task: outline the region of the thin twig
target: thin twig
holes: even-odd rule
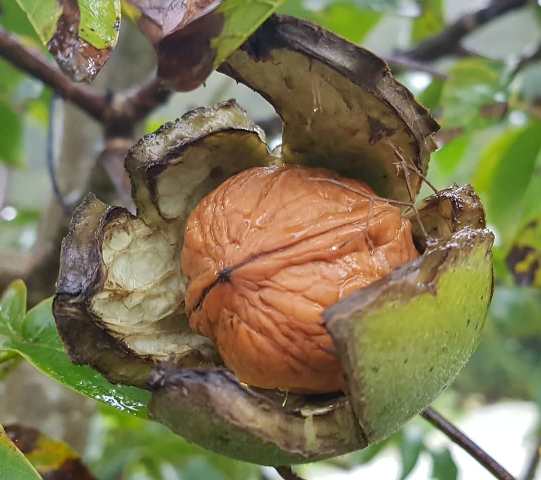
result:
[[[535,447],[531,454],[526,466],[525,472],[522,480],[534,480],[537,471],[541,460],[541,435],[539,435],[536,442]]]
[[[128,131],[139,121],[143,119],[153,110],[167,101],[170,95],[170,91],[166,89],[156,77],[139,86],[117,93],[112,96],[99,94],[91,88],[74,83],[44,56],[39,50],[27,46],[15,35],[0,28],[0,55],[19,69],[34,77],[53,89],[58,95],[76,105],[93,118],[105,125],[113,133],[120,129],[123,133]]]
[[[298,475],[288,466],[278,466],[280,467],[275,467],[276,470],[281,477],[285,480],[304,480],[303,478]]]
[[[54,90],[62,97],[72,102],[98,121],[102,120],[107,107],[106,97],[98,94],[88,87],[76,84],[67,77],[55,66],[49,62],[39,50],[25,45],[14,35],[0,28],[0,55],[11,63],[17,68],[40,80]]]
[[[56,135],[55,122],[57,121],[56,106],[59,98],[55,91],[51,98],[49,112],[49,120],[47,132],[46,147],[46,159],[47,167],[52,189],[54,196],[66,214],[69,214],[71,208],[61,191],[58,181],[56,171],[56,166],[57,160],[55,152]]]
[[[131,186],[128,174],[124,166],[124,161],[129,149],[133,143],[132,138],[114,137],[106,139],[105,146],[98,158],[97,164],[102,166],[115,189],[118,198],[115,199],[115,204],[118,204],[134,212],[133,200],[131,196]]]
[[[387,56],[382,57],[394,70],[412,70],[425,73],[436,79],[445,80],[447,79],[447,75],[428,64],[402,55],[399,52],[398,53]]]
[[[468,35],[480,27],[501,16],[507,13],[527,5],[528,0],[494,0],[489,5],[474,12],[465,15],[461,17],[447,27],[439,34],[429,38],[410,50],[399,52],[400,56],[419,61],[431,61],[448,55],[461,53],[461,41]]]
[[[309,177],[309,180],[330,183],[338,186],[343,189],[359,195],[371,201],[376,201],[380,203],[384,203],[406,207],[412,207],[412,203],[403,201],[385,198],[376,196],[361,190],[349,186],[344,183],[337,180],[331,178],[317,177]]]
[[[133,124],[147,117],[153,110],[167,102],[171,94],[171,90],[166,88],[158,77],[154,75],[152,78],[141,85],[115,95],[118,99],[114,106],[116,113],[119,117],[128,118]]]
[[[510,81],[522,70],[527,66],[537,61],[541,60],[541,42],[537,47],[530,51],[526,53],[517,60],[512,70],[509,75],[509,79]]]
[[[499,480],[516,480],[511,474],[492,457],[459,429],[431,407],[429,407],[421,413],[421,416],[447,436],[452,441],[463,449],[468,453],[480,464],[491,473]]]

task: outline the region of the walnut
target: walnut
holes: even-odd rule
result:
[[[463,368],[478,344],[492,294],[492,233],[486,229],[483,206],[471,186],[452,186],[417,202],[435,144],[433,134],[440,128],[423,106],[392,76],[384,60],[312,24],[292,17],[273,16],[219,68],[269,101],[283,122],[282,145],[271,152],[262,131],[234,100],[195,109],[146,136],[130,149],[125,163],[131,182],[136,215],[122,208],[106,205],[90,194],[76,209],[62,247],[60,268],[53,308],[58,331],[74,363],[91,365],[113,382],[149,389],[149,415],[189,441],[233,458],[263,465],[286,465],[320,460],[348,453],[387,438],[431,403]],[[344,391],[325,395],[288,395],[281,390],[309,392]],[[403,211],[412,221],[402,218],[396,205],[414,204],[419,208]]]
[[[417,257],[418,253],[413,245],[410,222],[401,216],[400,209],[376,195],[366,184],[356,180],[343,178],[327,170],[297,167],[256,167],[231,177],[203,199],[193,211],[187,222],[182,257],[182,270],[189,280],[185,300],[191,328],[212,339],[226,365],[245,383],[264,388],[277,388],[294,392],[330,392],[343,389],[344,381],[333,343],[322,321],[322,311],[349,294],[383,277],[399,266]]]

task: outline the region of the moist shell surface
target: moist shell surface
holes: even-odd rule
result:
[[[214,341],[225,363],[242,381],[255,386],[301,392],[330,392],[343,389],[343,377],[332,341],[322,322],[322,311],[354,291],[371,283],[418,256],[412,241],[410,221],[401,216],[400,209],[375,195],[367,185],[357,180],[343,178],[327,170],[302,167],[276,167],[252,168],[230,178],[200,202],[188,220],[182,257],[182,271],[190,279],[185,300],[191,327]]]

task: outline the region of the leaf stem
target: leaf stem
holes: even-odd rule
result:
[[[498,480],[515,480],[515,478],[502,466],[484,450],[480,447],[470,438],[460,430],[453,424],[432,408],[428,406],[420,415],[447,436],[453,442],[458,445],[468,453],[480,464],[487,470],[493,474]]]
[[[12,351],[0,351],[0,365],[1,365],[10,361],[18,357],[20,355],[16,352]]]

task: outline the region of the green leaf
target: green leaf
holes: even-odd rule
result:
[[[5,292],[0,303],[0,350],[18,353],[38,369],[53,379],[77,392],[121,410],[137,415],[145,416],[150,394],[146,391],[132,387],[111,384],[100,374],[89,367],[74,365],[69,358],[58,335],[52,313],[52,298],[44,300],[25,314],[23,307],[25,302],[26,290],[22,282],[16,281]]]
[[[370,10],[364,10],[357,7],[349,2],[338,2],[332,4],[318,15],[316,17],[315,21],[327,29],[337,33],[352,42],[358,43],[362,41],[371,30],[377,25],[381,18],[381,13]]]
[[[447,176],[451,175],[457,168],[465,154],[470,144],[470,137],[467,135],[460,135],[449,142],[432,155],[432,162],[437,164],[440,171]]]
[[[500,63],[489,60],[473,58],[457,61],[450,70],[442,94],[441,104],[443,108],[443,116],[441,122],[445,128],[453,128],[458,127],[467,129],[476,128],[490,122],[482,114],[483,109],[493,104],[496,100],[500,101],[504,99],[502,78],[503,68]]]
[[[62,8],[60,2],[53,0],[17,0],[17,2],[21,8],[26,14],[29,21],[43,44],[46,45],[53,36],[56,30],[58,21],[62,13]]]
[[[1,2],[0,17],[0,24],[7,30],[18,35],[23,36],[36,42],[39,43],[39,39],[34,28],[29,21],[27,16],[25,13],[15,1],[11,0],[4,0]]]
[[[0,426],[0,478],[12,480],[41,480],[41,477],[31,464],[9,439],[1,425]]]
[[[429,109],[433,110],[440,106],[440,102],[445,82],[440,79],[433,78],[429,85],[418,95],[418,101],[422,104]]]
[[[62,7],[62,3],[55,0],[17,0],[17,2],[24,11],[43,44],[47,44],[57,32],[58,19],[65,13],[68,18],[79,31],[79,36],[95,48],[100,49],[113,47],[117,41],[120,22],[120,0],[78,0],[79,14],[79,22],[74,18]]]
[[[27,295],[26,288],[23,282],[18,280],[9,285],[2,296],[0,304],[0,334],[6,337],[12,334],[21,328],[26,314],[26,309]]]
[[[443,28],[445,23],[444,19],[443,4],[443,0],[421,0],[422,15],[417,18],[413,21],[411,34],[413,43],[418,43],[427,38],[439,34]]]
[[[252,0],[247,2],[246,0],[224,0],[217,10],[217,14],[223,14],[225,22],[221,33],[216,37],[212,39],[212,47],[217,51],[214,60],[214,68],[218,67],[221,63],[239,47],[243,44],[250,35],[282,4],[284,0]]]
[[[404,434],[401,436],[399,444],[399,449],[402,467],[400,477],[401,480],[406,479],[414,469],[421,453],[424,448],[424,440],[421,432],[414,430],[405,430]]]
[[[158,423],[127,415],[107,407],[102,407],[94,420],[89,443],[91,448],[85,457],[99,480],[115,480],[119,478],[126,480],[135,480],[142,471],[146,474],[148,479],[162,480],[163,467],[167,466],[175,471],[176,476],[183,479],[188,478],[204,479],[217,477],[223,480],[257,480],[259,476],[259,468],[255,465],[237,461],[205,450],[186,441]]]
[[[365,37],[377,24],[382,17],[381,13],[371,10],[359,8],[354,1],[344,1],[340,2],[333,2],[326,8],[315,15],[313,20],[321,25],[325,28],[334,32],[353,42],[358,43],[362,41]]]
[[[415,0],[354,0],[346,2],[356,6],[360,9],[377,11],[382,12],[387,12],[396,15],[417,16],[421,13],[418,5]],[[283,13],[304,18],[308,18],[311,13],[315,11],[320,11],[333,4],[333,0],[325,0],[321,2],[311,2],[308,0],[288,0],[279,11]]]
[[[507,129],[488,145],[482,152],[478,164],[477,169],[473,177],[472,182],[477,191],[484,193],[488,191],[492,182],[496,168],[503,155],[516,140],[521,131],[519,128]]]
[[[106,49],[114,47],[117,41],[120,27],[121,11],[120,0],[78,0],[80,12],[80,18],[79,33],[80,37],[91,45],[98,49]]]
[[[414,17],[420,14],[418,3],[414,0],[357,0],[357,4],[362,8],[378,10],[395,14]]]
[[[15,167],[21,165],[21,157],[22,127],[19,115],[14,112],[8,104],[0,100],[0,124],[2,127],[0,130],[0,162],[4,163],[10,166]]]
[[[351,41],[357,43],[361,42],[370,31],[375,27],[382,17],[381,12],[367,8],[361,8],[356,0],[341,0],[331,2],[318,9],[307,9],[302,1],[288,1],[281,7],[280,11],[287,14],[307,19],[320,25],[329,30],[334,32]]]
[[[448,448],[440,450],[431,452],[432,462],[432,469],[431,478],[435,480],[456,480],[458,477],[458,469]]]
[[[497,226],[502,237],[504,244],[513,238],[516,229],[520,222],[524,208],[523,199],[533,176],[541,147],[541,122],[533,121],[528,125],[521,129],[505,149],[495,165],[492,180],[487,193],[487,208],[489,220]]]
[[[351,469],[359,465],[369,463],[388,447],[396,442],[397,438],[401,437],[401,432],[379,442],[372,444],[361,450],[348,454],[323,461],[329,465],[339,467],[343,469]]]
[[[525,338],[532,337],[537,337],[541,338],[541,323],[539,320],[541,317],[541,291],[535,288],[521,287],[514,286],[510,287],[499,286],[495,290],[490,311],[490,318],[498,330],[506,337]]]
[[[10,64],[5,61],[0,60],[0,102],[8,104],[10,103],[12,96],[20,82],[24,79],[24,75]]]
[[[59,2],[55,0],[17,0],[18,4],[23,9],[43,44],[47,46],[57,61],[60,67],[75,81],[88,81],[92,80],[110,56],[112,49],[116,44],[119,32],[121,11],[120,0],[78,0],[78,2]]]

